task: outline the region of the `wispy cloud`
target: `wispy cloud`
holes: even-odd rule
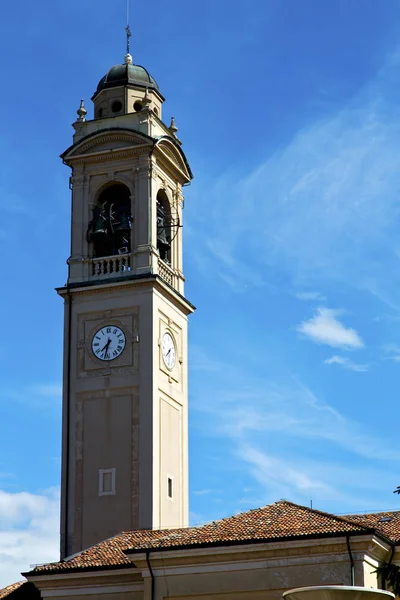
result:
[[[196,496],[204,496],[219,495],[221,494],[221,490],[210,489],[206,488],[207,489],[195,490],[191,492],[191,493]]]
[[[328,365],[332,365],[335,364],[339,365],[344,368],[350,370],[357,372],[365,372],[369,370],[369,364],[362,364],[356,363],[349,359],[350,358],[335,355],[330,358],[325,360],[324,363]]]
[[[241,378],[237,369],[227,374],[230,384],[221,378],[220,387],[212,393],[202,391],[198,399],[192,402],[193,408],[212,416],[215,425],[211,431],[217,435],[224,434],[233,439],[238,440],[252,439],[256,434],[269,435],[275,434],[294,439],[322,440],[336,445],[361,457],[388,460],[400,460],[400,452],[390,444],[378,437],[363,424],[346,418],[336,409],[316,396],[307,386],[292,377],[292,385],[279,385],[263,379],[251,380],[245,375]]]
[[[347,349],[355,349],[362,348],[364,344],[361,338],[355,329],[348,328],[340,322],[337,318],[341,313],[336,310],[320,307],[314,316],[308,320],[302,322],[295,330],[316,343],[328,345],[332,347]]]
[[[267,378],[256,378],[248,372],[221,364],[221,369],[205,378],[196,387],[194,397],[191,401],[192,409],[204,414],[204,434],[213,436],[231,443],[231,451],[236,457],[235,466],[250,469],[251,476],[263,487],[265,503],[284,496],[305,503],[311,496],[334,510],[332,503],[340,503],[358,510],[365,506],[373,508],[377,495],[374,479],[376,473],[381,472],[388,490],[393,483],[393,466],[400,458],[400,453],[385,436],[379,436],[375,430],[360,422],[348,417],[331,404],[327,402],[297,378],[288,376],[285,384],[273,382]],[[359,475],[356,482],[351,474],[356,464]],[[361,499],[359,489],[365,490]],[[351,469],[346,467],[349,462],[353,465]]]
[[[394,53],[374,78],[341,110],[306,125],[295,134],[288,145],[265,158],[252,172],[245,174],[238,170],[225,173],[219,179],[201,182],[202,197],[207,204],[202,213],[190,214],[194,234],[199,241],[204,233],[201,253],[204,261],[210,256],[210,264],[215,264],[236,280],[248,280],[248,264],[268,281],[271,271],[277,267],[290,276],[293,282],[314,285],[326,280],[341,281],[359,289],[372,290],[376,297],[387,298],[396,306],[400,305],[400,287],[392,284],[400,279],[397,273],[399,216],[398,190],[400,185],[400,154],[398,150],[400,127],[397,98],[392,98],[392,79],[397,76],[400,60],[399,53]],[[381,268],[382,262],[386,264],[386,269]]]
[[[298,292],[295,294],[297,299],[301,300],[302,301],[317,301],[322,302],[326,301],[326,297],[322,294],[318,292],[310,291],[308,292]]]
[[[384,351],[386,355],[386,359],[387,358],[395,362],[400,362],[400,346],[399,346],[395,344],[389,344],[384,347]]]
[[[48,408],[49,404],[54,405],[55,401],[61,402],[62,388],[60,384],[51,382],[49,383],[41,383],[18,387],[11,389],[3,389],[0,394],[0,398],[6,398],[13,401],[34,406],[38,408]]]

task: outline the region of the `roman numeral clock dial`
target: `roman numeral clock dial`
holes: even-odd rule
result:
[[[99,360],[106,361],[110,361],[119,357],[125,348],[126,342],[125,334],[119,327],[111,326],[104,326],[95,333],[92,340],[92,352]]]
[[[169,370],[173,370],[175,366],[176,360],[176,352],[174,340],[169,332],[165,332],[163,336],[162,341],[162,355],[164,363]]]

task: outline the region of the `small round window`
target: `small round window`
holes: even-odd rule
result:
[[[112,111],[113,113],[117,113],[121,111],[122,109],[122,105],[121,101],[117,100],[112,103]]]
[[[136,112],[138,112],[142,111],[143,107],[142,103],[138,101],[137,100],[134,104],[134,107],[133,107]]]

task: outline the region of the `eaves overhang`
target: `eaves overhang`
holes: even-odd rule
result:
[[[129,569],[135,569],[137,566],[134,561],[136,556],[139,562],[145,553],[169,552],[191,550],[196,550],[203,551],[210,548],[225,548],[258,546],[288,542],[302,542],[333,539],[342,540],[347,537],[354,538],[364,537],[370,535],[378,538],[390,545],[393,545],[390,539],[373,529],[366,529],[362,531],[322,533],[317,533],[308,535],[284,536],[276,536],[272,538],[265,538],[234,540],[217,541],[199,544],[185,544],[170,546],[150,547],[134,548],[125,550],[124,553],[131,562],[129,563],[94,565],[88,565],[69,567],[59,562],[59,568],[50,569],[46,571],[42,570],[22,573],[22,575],[30,579],[33,578],[67,575],[71,573],[96,572]]]
[[[253,544],[265,544],[281,542],[315,540],[327,538],[327,539],[352,537],[372,535],[393,546],[393,542],[389,538],[373,529],[366,529],[362,531],[339,532],[325,533],[303,534],[292,536],[278,536],[266,538],[258,538],[234,540],[222,540],[198,543],[169,545],[128,549],[123,552],[128,556],[145,552],[149,552],[153,553],[177,550],[192,550],[196,549],[239,546]]]

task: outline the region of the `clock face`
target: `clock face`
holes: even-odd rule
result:
[[[166,332],[163,336],[162,341],[162,354],[165,365],[170,371],[174,368],[176,361],[176,354],[175,345],[172,337],[170,333]]]
[[[126,344],[126,340],[124,332],[119,327],[106,325],[96,332],[92,340],[92,350],[94,354],[99,360],[108,361],[114,360],[120,356],[124,349]]]

